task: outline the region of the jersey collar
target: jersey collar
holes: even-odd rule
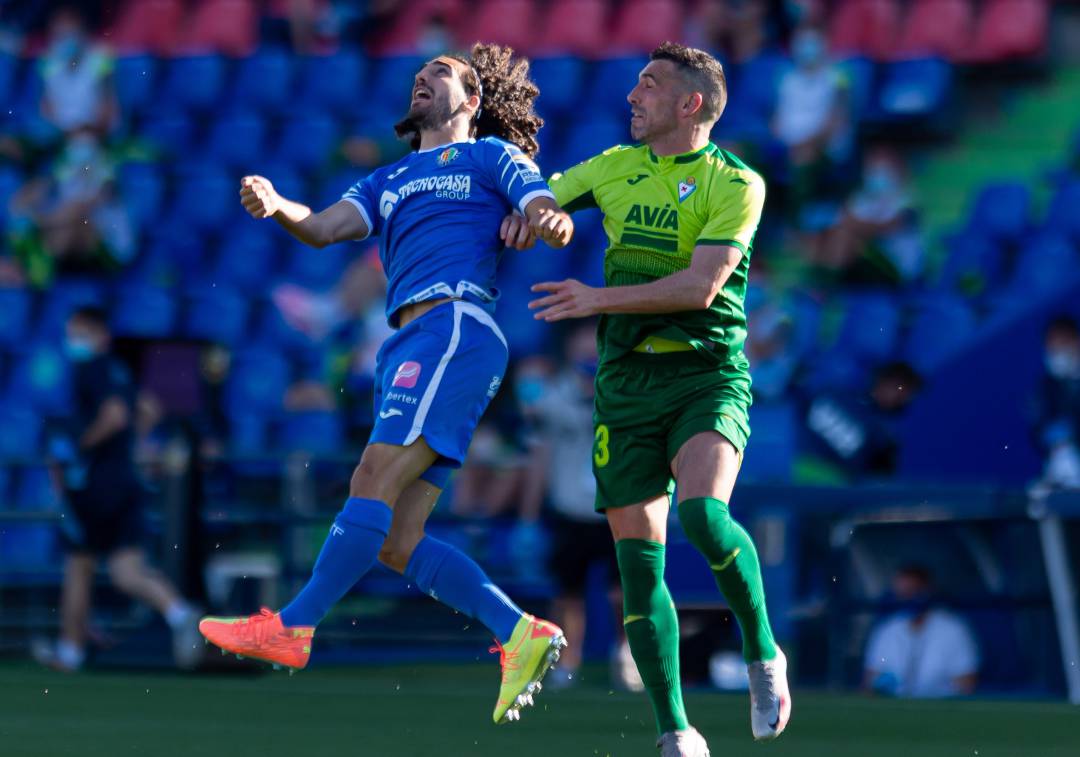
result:
[[[468,144],[475,144],[476,141],[473,137],[463,142],[455,142],[447,143],[428,148],[416,150],[416,154],[422,154],[444,149],[452,146]]]
[[[654,154],[651,148],[647,148],[648,153],[650,160],[654,163],[662,163],[683,164],[693,162],[701,158],[718,152],[719,148],[710,141],[706,146],[695,151],[673,156],[658,156]]]

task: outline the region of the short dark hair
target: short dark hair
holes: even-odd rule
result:
[[[1061,333],[1073,337],[1080,337],[1080,326],[1072,316],[1067,314],[1059,314],[1052,319],[1049,323],[1046,330],[1047,334],[1054,333]]]
[[[916,369],[909,363],[902,361],[891,361],[883,364],[876,370],[876,377],[879,381],[887,379],[895,381],[913,393],[918,392],[922,385],[922,378]]]
[[[76,308],[70,315],[69,320],[78,319],[96,327],[107,330],[109,321],[108,314],[103,308],[95,305],[86,305]]]
[[[685,80],[693,90],[701,93],[703,100],[701,111],[703,121],[714,122],[719,119],[726,105],[727,99],[727,90],[726,79],[722,65],[716,58],[703,50],[692,48],[673,42],[663,42],[650,53],[650,61],[667,60],[675,64]]]
[[[924,565],[917,563],[906,563],[897,568],[896,575],[912,579],[918,581],[926,586],[930,586],[934,584],[932,572]]]

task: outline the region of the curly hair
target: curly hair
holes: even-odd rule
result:
[[[497,45],[476,43],[467,57],[455,54],[444,56],[459,61],[465,66],[460,75],[467,96],[481,95],[480,110],[470,126],[470,136],[479,138],[494,136],[514,144],[530,157],[535,157],[539,150],[536,136],[545,121],[534,112],[534,102],[540,90],[529,78],[529,61],[522,58],[514,58],[514,49]],[[408,121],[403,121],[395,127],[400,136],[409,140],[412,149],[419,149],[420,135]]]

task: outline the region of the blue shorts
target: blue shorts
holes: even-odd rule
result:
[[[374,406],[375,425],[368,442],[407,446],[421,437],[440,457],[420,478],[440,488],[445,488],[452,471],[461,466],[480,418],[499,388],[507,367],[508,355],[506,340],[489,313],[467,301],[453,301],[434,308],[397,331],[381,346],[376,363]]]

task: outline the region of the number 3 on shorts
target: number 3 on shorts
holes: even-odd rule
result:
[[[610,452],[609,448],[610,434],[608,427],[604,423],[597,426],[595,433],[594,462],[597,468],[604,468],[610,461]]]

